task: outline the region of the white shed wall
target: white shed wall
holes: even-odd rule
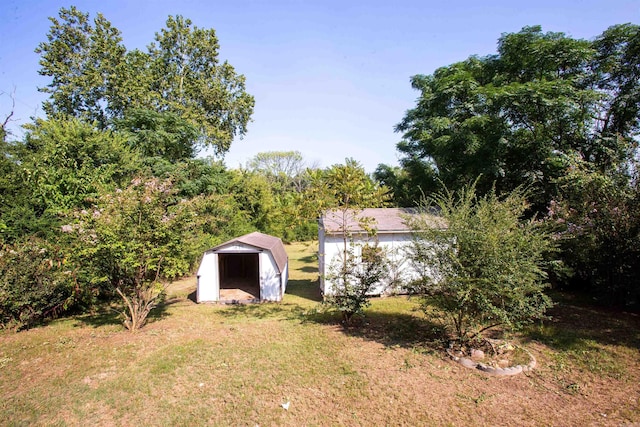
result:
[[[410,281],[418,276],[407,255],[407,249],[411,244],[413,236],[409,233],[379,233],[376,237],[378,241],[378,246],[384,250],[392,266],[389,276],[374,289],[371,294],[381,294],[391,292],[397,292],[402,293],[403,289],[391,289],[389,285],[395,281],[402,283]],[[334,284],[325,277],[333,260],[339,260],[342,255],[344,244],[342,236],[338,235],[324,235],[324,233],[319,233],[319,258],[320,280],[321,290],[324,295],[330,295],[334,293]],[[363,245],[369,241],[365,235],[360,238],[354,235],[353,240],[354,245]],[[356,252],[358,256],[361,253]]]
[[[209,252],[204,253],[200,266],[197,273],[197,294],[196,298],[197,302],[211,302],[219,300],[219,280],[218,257],[217,253]]]
[[[260,254],[260,277],[261,299],[265,301],[280,301],[282,297],[280,275],[278,272],[277,266],[273,257],[270,252],[266,251]]]
[[[319,277],[320,289],[323,294],[325,291],[325,279],[324,277],[326,273],[325,271],[326,249],[326,239],[322,223],[320,223],[318,228],[319,238],[319,249],[318,253],[319,269]]]
[[[286,291],[289,275],[288,263],[287,263],[284,268],[282,273],[281,274],[280,278],[281,282],[281,296],[283,297]]]

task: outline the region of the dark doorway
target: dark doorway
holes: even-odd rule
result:
[[[220,301],[227,301],[260,300],[259,272],[259,253],[219,253]]]

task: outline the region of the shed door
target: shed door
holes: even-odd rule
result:
[[[220,289],[239,289],[252,295],[258,299],[262,296],[260,294],[259,253],[219,253],[219,267]]]

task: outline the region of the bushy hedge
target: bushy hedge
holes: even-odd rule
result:
[[[72,270],[68,265],[60,248],[39,238],[31,237],[12,245],[5,245],[0,250],[0,326],[6,328],[19,329],[30,326],[41,321],[46,318],[55,317],[70,308],[75,300],[76,288]]]

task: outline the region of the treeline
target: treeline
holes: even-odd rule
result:
[[[12,115],[6,113],[0,134],[0,325],[19,328],[67,312],[88,310],[103,302],[121,301],[124,318],[132,331],[145,322],[143,314],[157,304],[167,281],[191,272],[204,249],[255,229],[291,241],[315,238],[317,232],[316,217],[322,209],[348,205],[354,196],[364,200],[386,200],[389,188],[396,206],[413,206],[445,187],[453,192],[474,181],[478,197],[527,190],[526,217],[542,221],[554,237],[558,251],[548,259],[547,269],[554,285],[589,291],[608,304],[638,305],[640,194],[637,182],[637,150],[640,103],[640,27],[629,24],[612,27],[590,42],[531,27],[500,37],[497,55],[472,58],[411,79],[421,97],[396,128],[404,137],[397,147],[402,156],[400,167],[380,165],[371,179],[354,159],[325,169],[307,164],[298,151],[260,153],[241,168],[228,170],[222,162],[197,156],[205,148],[223,157],[233,140],[246,134],[255,101],[245,90],[245,78],[219,56],[215,30],[198,28],[181,16],[170,17],[146,50],[126,50],[118,30],[101,14],[92,19],[72,6],[53,18],[46,40],[38,46],[41,74],[50,78],[44,109],[47,116],[25,126],[24,138],[16,139],[6,131]]]
[[[523,186],[528,192],[528,216],[543,220],[553,233],[559,248],[556,258],[549,260],[549,272],[554,283],[565,288],[590,292],[602,303],[637,307],[640,302],[640,188],[638,182],[638,156],[640,96],[640,27],[631,23],[611,27],[591,41],[571,38],[562,33],[543,32],[540,27],[525,27],[520,32],[502,35],[498,42],[498,54],[482,57],[476,56],[438,69],[431,75],[415,75],[411,83],[420,94],[415,107],[408,111],[396,128],[404,137],[397,147],[402,157],[399,168],[380,164],[374,176],[393,190],[397,205],[407,205],[445,186],[452,191],[476,181],[476,190],[482,195],[493,191],[505,194]]]
[[[43,106],[47,116],[25,126],[25,136],[18,140],[6,131],[12,115],[7,114],[0,135],[0,325],[20,328],[66,312],[88,310],[100,303],[120,300],[127,326],[134,330],[144,322],[144,313],[157,304],[167,281],[191,273],[204,250],[230,238],[256,230],[276,235],[288,241],[312,239],[317,233],[317,207],[307,202],[311,185],[318,187],[328,172],[306,164],[299,151],[260,153],[243,168],[228,170],[221,161],[196,156],[202,149],[211,148],[220,156],[228,150],[233,138],[244,136],[253,111],[254,98],[245,91],[244,77],[218,58],[218,42],[213,30],[196,28],[185,17],[169,17],[165,28],[159,31],[147,51],[126,51],[119,33],[101,14],[93,19],[73,7],[60,10],[59,18],[54,18],[46,41],[39,45],[41,74],[50,77],[50,84],[41,90],[50,95]],[[353,169],[373,186],[361,167],[354,163]]]

